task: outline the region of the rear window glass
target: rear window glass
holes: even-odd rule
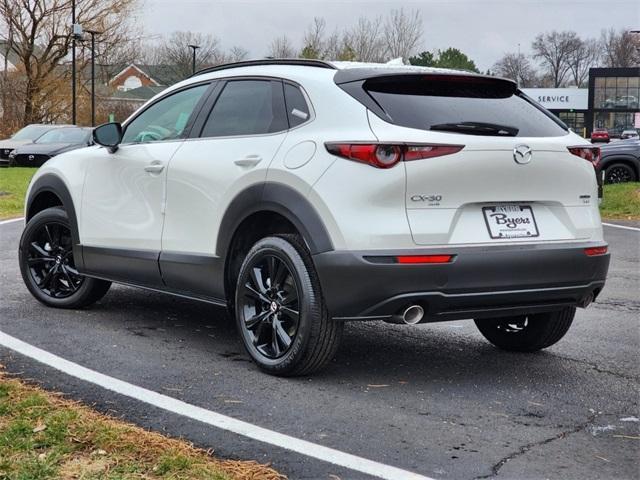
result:
[[[296,86],[286,83],[284,85],[284,92],[288,118],[290,127],[295,127],[307,121],[310,116],[310,111],[302,91]]]
[[[368,94],[385,112],[394,124],[412,128],[464,134],[531,137],[561,136],[567,133],[559,121],[554,120],[551,114],[543,110],[517,91],[513,84],[499,79],[471,78],[444,76],[405,76],[381,77],[364,82],[363,87]]]

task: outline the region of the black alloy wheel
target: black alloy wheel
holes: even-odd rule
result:
[[[299,303],[300,295],[297,283],[286,260],[275,253],[264,253],[254,258],[248,270],[249,275],[240,287],[241,309],[239,313],[243,321],[242,325],[256,351],[268,359],[277,359],[282,357],[289,351],[297,333],[300,319],[300,310]]]
[[[32,233],[28,243],[26,258],[29,273],[37,286],[45,295],[57,299],[67,298],[77,292],[85,279],[76,269],[73,257],[71,232],[67,226],[57,221],[51,221],[40,225]]]
[[[335,355],[342,335],[343,323],[331,317],[326,306],[312,258],[301,237],[289,233],[267,237],[257,241],[245,256],[236,279],[234,312],[237,327],[246,350],[260,368],[270,374],[282,376],[307,375],[324,367]]]
[[[19,257],[21,273],[26,287],[35,298],[47,306],[61,308],[82,308],[94,303],[105,295],[112,284],[107,281],[86,277],[79,272],[73,254],[74,241],[68,216],[62,207],[52,207],[39,212],[28,221],[20,239]]]
[[[605,183],[610,184],[629,182],[635,181],[635,173],[631,167],[625,164],[621,163],[616,163],[606,168],[605,173]]]

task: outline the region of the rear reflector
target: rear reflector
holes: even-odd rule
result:
[[[396,262],[402,264],[438,264],[449,263],[453,259],[454,255],[412,255],[408,256],[396,256]]]
[[[600,147],[576,146],[578,147],[568,147],[569,152],[592,163],[593,165],[597,167],[601,157]]]
[[[588,256],[597,256],[606,254],[608,251],[608,247],[606,246],[603,246],[599,247],[592,247],[584,249],[585,254]]]
[[[378,168],[391,168],[401,161],[410,161],[437,157],[452,154],[458,152],[465,146],[463,145],[411,144],[413,145],[401,144],[354,143],[325,143],[328,153],[348,159],[366,163]]]

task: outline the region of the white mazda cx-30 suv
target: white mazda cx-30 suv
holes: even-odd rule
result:
[[[228,306],[249,354],[264,371],[281,375],[307,374],[327,364],[337,349],[345,320],[381,320],[409,324],[471,318],[485,337],[500,348],[531,352],[555,344],[568,331],[577,307],[586,307],[604,287],[609,258],[602,234],[594,169],[600,151],[526,96],[510,80],[449,70],[367,64],[346,64],[299,60],[248,61],[207,69],[157,95],[122,124],[104,124],[94,131],[95,146],[67,153],[48,161],[33,178],[27,195],[26,226],[20,243],[20,263],[25,283],[35,298],[52,307],[79,308],[101,299],[113,281]]]

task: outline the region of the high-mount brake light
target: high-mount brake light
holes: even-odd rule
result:
[[[456,153],[463,149],[464,145],[419,144],[383,144],[373,143],[369,144],[351,143],[325,143],[326,148],[329,153],[348,159],[367,163],[378,168],[391,168],[401,161],[410,161],[437,157]]]
[[[593,164],[596,168],[600,162],[601,156],[601,152],[600,147],[578,146],[573,147],[567,147],[570,153],[586,160]]]

